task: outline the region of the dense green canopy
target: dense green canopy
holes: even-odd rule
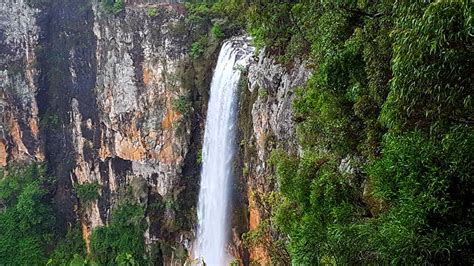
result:
[[[229,17],[236,17],[250,32],[257,47],[267,47],[266,52],[278,57],[281,63],[291,67],[295,57],[305,60],[314,73],[307,85],[298,89],[294,107],[302,156],[297,156],[276,150],[273,156],[280,191],[267,196],[266,203],[274,210],[269,222],[261,223],[268,228],[248,233],[246,237],[254,242],[265,230],[286,236],[286,244],[277,248],[290,250],[288,259],[285,252],[275,252],[275,245],[268,245],[274,262],[290,260],[297,265],[373,263],[420,264],[429,263],[474,263],[470,247],[474,236],[472,207],[474,146],[474,113],[472,101],[473,86],[472,77],[474,50],[473,4],[469,1],[311,1],[307,0],[287,1],[232,0],[228,1],[198,1],[193,5],[197,14],[207,9],[210,14],[224,14]],[[349,160],[352,171],[341,171],[341,159]]]

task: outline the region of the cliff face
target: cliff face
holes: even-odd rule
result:
[[[108,223],[111,208],[132,189],[134,200],[145,206],[167,202],[165,210],[147,209],[149,226],[145,239],[149,245],[159,240],[186,244],[192,230],[192,207],[195,203],[195,186],[187,183],[197,183],[196,152],[190,153],[190,146],[200,144],[201,123],[197,118],[202,110],[200,104],[193,106],[191,102],[200,102],[202,95],[196,88],[209,82],[209,76],[199,77],[200,84],[195,85],[195,73],[192,61],[187,54],[191,41],[188,27],[185,23],[182,6],[161,4],[157,6],[159,12],[151,18],[147,13],[148,2],[129,1],[126,10],[116,15],[106,12],[98,2],[78,1],[49,1],[33,4],[21,1],[8,1],[0,6],[0,111],[0,165],[5,166],[10,163],[45,161],[50,173],[57,177],[55,200],[58,212],[65,225],[78,220],[82,223],[83,235],[87,242],[92,228]],[[78,199],[74,188],[86,183],[96,183],[100,185],[99,198],[93,202],[85,204]],[[176,206],[186,209],[185,213],[176,213]],[[179,219],[188,221],[177,224]],[[183,196],[194,200],[182,200]],[[180,104],[188,108],[179,108]]]
[[[203,59],[191,59],[188,52],[192,42],[192,30],[186,22],[183,6],[165,1],[126,1],[126,9],[118,14],[107,12],[97,1],[34,1],[19,0],[3,3],[0,9],[0,166],[19,163],[45,162],[49,173],[56,177],[55,204],[58,215],[65,227],[80,222],[84,238],[88,245],[92,229],[108,223],[111,211],[122,199],[128,197],[146,208],[148,227],[144,238],[148,245],[165,244],[180,248],[190,249],[193,236],[199,169],[197,157],[202,140],[203,119],[213,63],[218,46],[210,47]],[[271,178],[272,170],[267,163],[271,149],[280,148],[298,153],[291,105],[295,88],[305,83],[310,72],[300,63],[288,70],[263,54],[256,57],[242,83],[239,117],[240,139],[240,186],[236,194],[242,216],[234,224],[235,255],[248,262],[248,258],[265,263],[269,258],[267,246],[258,246],[247,252],[241,242],[241,233],[255,229],[268,216],[260,199],[275,188],[276,184]],[[95,182],[100,186],[98,199],[84,203],[76,193],[78,186]],[[147,14],[148,7],[157,7],[158,13],[152,16]],[[162,254],[168,263],[172,254]],[[157,204],[166,207],[154,209]]]
[[[294,154],[299,153],[296,136],[296,127],[293,118],[292,105],[296,88],[305,84],[309,77],[310,73],[303,63],[297,62],[289,69],[277,63],[274,58],[261,53],[250,66],[246,80],[247,84],[241,93],[239,118],[241,167],[240,192],[246,194],[240,198],[246,215],[244,232],[259,230],[263,233],[255,244],[250,243],[249,254],[249,261],[259,262],[263,265],[270,263],[270,255],[272,243],[280,237],[265,229],[262,222],[270,217],[269,207],[265,202],[270,192],[278,190],[273,168],[268,163],[272,150],[279,148]]]
[[[44,156],[39,138],[38,108],[35,96],[38,89],[36,82],[37,74],[35,49],[38,43],[38,29],[36,21],[37,10],[31,8],[23,1],[7,1],[0,6],[0,166],[6,166],[9,161],[28,162],[35,160],[43,160]]]
[[[183,97],[189,98],[192,88],[182,80],[191,65],[187,56],[188,41],[185,34],[175,35],[171,32],[177,27],[184,27],[184,17],[172,9],[162,9],[160,16],[149,18],[143,8],[131,6],[119,17],[111,16],[101,11],[100,7],[95,4],[93,32],[97,41],[96,50],[96,80],[94,90],[97,106],[96,122],[83,118],[79,109],[81,103],[77,101],[72,102],[73,143],[77,152],[76,159],[77,163],[73,170],[78,183],[97,181],[103,185],[103,193],[110,195],[111,200],[90,209],[86,221],[93,227],[102,223],[107,219],[107,212],[120,190],[133,182],[146,184],[141,201],[145,203],[151,198],[159,200],[167,199],[176,201],[179,193],[183,190],[182,171],[190,142],[191,132],[191,116],[181,113],[173,107],[173,103]],[[94,139],[88,140],[82,129],[97,132]],[[148,237],[148,241],[159,237],[159,232],[150,231]],[[166,214],[167,218],[173,220],[176,214],[171,208]],[[88,153],[95,153],[92,160],[86,157]],[[90,152],[87,147],[94,147],[94,140],[96,146]]]

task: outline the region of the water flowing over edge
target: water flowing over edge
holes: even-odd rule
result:
[[[203,163],[201,173],[201,178],[198,207],[198,220],[197,237],[195,245],[195,258],[209,265],[225,265],[229,263],[230,257],[226,252],[226,247],[228,243],[228,236],[230,231],[229,216],[229,197],[232,180],[233,162],[235,150],[236,126],[238,95],[238,85],[241,74],[241,70],[247,68],[254,49],[250,46],[248,37],[236,37],[225,42],[222,46],[212,80],[205,127],[204,142],[202,152]]]

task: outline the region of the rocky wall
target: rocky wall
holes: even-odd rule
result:
[[[184,249],[190,248],[193,232],[199,168],[196,151],[200,145],[207,93],[216,47],[198,61],[190,58],[188,53],[193,37],[182,5],[160,1],[127,1],[125,10],[116,14],[106,11],[99,1],[53,0],[38,1],[8,0],[0,6],[0,166],[44,160],[49,174],[56,177],[54,199],[58,218],[62,221],[64,229],[80,223],[87,246],[93,228],[107,224],[114,206],[124,197],[130,197],[130,189],[133,199],[146,209],[148,229],[144,235],[148,246],[165,244]],[[92,202],[82,202],[76,193],[77,187],[87,183],[96,183],[100,186],[98,198]],[[157,8],[157,14],[151,17],[147,12],[150,7]],[[166,208],[153,209],[157,204]]]
[[[35,96],[38,89],[36,82],[37,76],[35,48],[38,42],[38,30],[36,19],[37,9],[31,8],[24,0],[13,1],[9,0],[1,2],[0,9],[0,166],[5,166],[10,162],[26,163],[37,160],[42,162],[44,155],[39,135],[39,129],[38,108]]]
[[[234,232],[234,243],[242,244],[241,234],[247,232],[256,230],[264,219],[269,218],[270,210],[263,204],[263,200],[270,192],[278,190],[274,175],[274,170],[268,163],[272,149],[280,148],[290,153],[299,154],[296,133],[296,127],[294,122],[292,105],[294,97],[295,89],[305,84],[309,77],[310,73],[303,63],[297,62],[290,68],[278,64],[274,58],[262,51],[254,60],[249,69],[241,91],[239,120],[240,138],[240,167],[239,192],[246,194],[239,196],[243,206],[238,211],[245,211],[245,226],[240,225],[238,234]],[[254,246],[248,250],[248,263],[257,262],[263,265],[271,264],[269,247],[274,240],[278,239],[278,235],[270,234],[264,234],[260,240],[261,244]]]

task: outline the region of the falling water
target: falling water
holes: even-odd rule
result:
[[[248,45],[246,40],[235,38],[223,44],[213,76],[208,107],[203,148],[203,161],[198,208],[197,257],[202,260],[208,265],[225,265],[228,261],[228,256],[225,251],[228,239],[229,227],[229,216],[228,211],[230,188],[232,184],[232,177],[236,130],[236,111],[238,95],[238,85],[242,68],[246,67],[252,54],[252,48]]]

